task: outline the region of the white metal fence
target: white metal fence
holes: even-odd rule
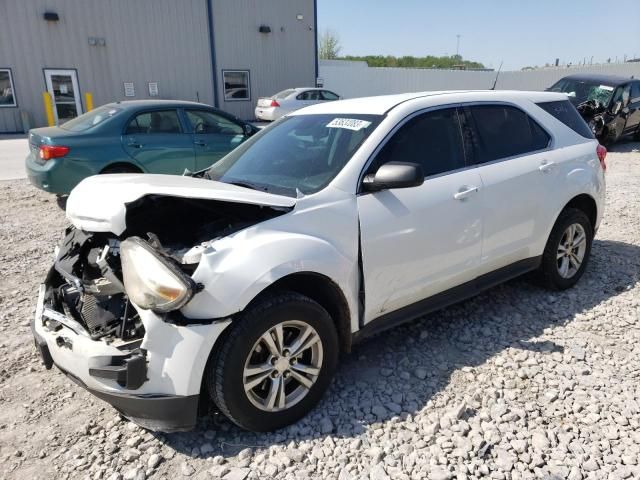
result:
[[[346,98],[419,91],[469,89],[490,89],[493,85],[497,72],[489,71],[450,70],[370,67],[364,62],[340,61],[330,61],[322,60],[320,64],[320,76],[324,82],[324,86]],[[579,73],[594,73],[625,76],[640,78],[640,62],[540,69],[525,71],[504,71],[499,74],[496,89],[531,90],[543,90],[564,76]]]

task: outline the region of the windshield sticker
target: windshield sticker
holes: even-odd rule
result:
[[[614,88],[610,86],[604,85],[600,85],[599,88],[603,90],[612,91],[614,90]]]
[[[326,127],[331,128],[342,128],[357,131],[368,127],[372,123],[369,121],[357,119],[341,118],[336,118],[326,125]]]

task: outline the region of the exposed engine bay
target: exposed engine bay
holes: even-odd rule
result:
[[[189,276],[195,271],[204,250],[211,242],[286,212],[290,209],[204,199],[198,199],[157,195],[146,195],[126,205],[126,230],[119,236],[109,233],[90,233],[71,227],[66,230],[65,237],[58,250],[55,262],[47,277],[45,304],[79,323],[94,340],[101,339],[118,347],[142,339],[145,333],[143,325],[125,290],[120,257],[120,243],[127,238],[136,236],[145,239],[157,254]]]
[[[581,103],[576,106],[577,109],[580,114],[587,123],[596,137],[600,139],[603,134],[605,124],[608,119],[605,119],[607,112],[606,105],[602,102],[596,99],[592,99]]]

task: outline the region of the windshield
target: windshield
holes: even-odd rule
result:
[[[560,80],[550,88],[550,91],[567,93],[573,104],[577,105],[589,100],[595,100],[606,106],[608,105],[614,90],[614,86],[606,85],[594,81],[569,79],[564,78]]]
[[[93,127],[118,114],[123,109],[111,106],[101,106],[65,123],[61,125],[63,129],[74,132],[81,132]]]
[[[334,114],[320,114],[316,115],[298,115],[286,117],[265,129],[231,152],[207,171],[207,176],[211,179],[277,194],[297,196],[298,191],[305,195],[314,193],[325,187],[343,168],[357,149],[376,127],[383,116],[378,115]]]

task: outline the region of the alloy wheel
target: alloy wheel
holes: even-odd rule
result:
[[[579,270],[583,262],[587,246],[587,237],[584,229],[580,223],[570,224],[564,232],[559,243],[557,251],[557,262],[558,272],[561,277],[568,279],[573,277]]]
[[[323,346],[319,335],[313,327],[302,321],[292,320],[279,323],[272,327],[257,340],[250,351],[243,372],[243,385],[248,398],[253,405],[262,410],[272,412],[285,410],[293,406],[306,396],[320,374],[323,358]]]

